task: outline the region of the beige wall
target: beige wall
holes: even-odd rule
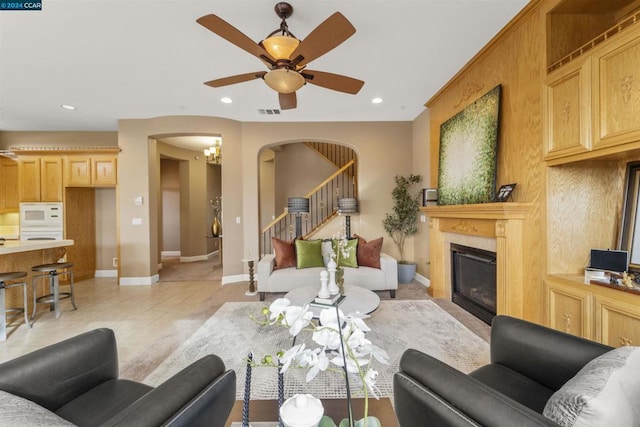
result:
[[[260,217],[259,228],[264,229],[277,215],[275,199],[275,153],[270,149],[262,149],[259,155],[259,195]]]
[[[275,152],[275,215],[277,216],[283,213],[288,204],[288,197],[303,197],[332,174],[338,170],[336,166],[320,156],[317,152],[311,149],[302,143],[284,144],[281,150]]]
[[[161,254],[164,252],[180,252],[180,225],[181,221],[180,208],[180,190],[179,167],[179,161],[172,159],[161,159],[161,167],[162,215],[161,225],[162,229]]]
[[[430,182],[430,170],[431,166],[429,152],[430,137],[429,132],[429,111],[425,109],[412,123],[413,173],[422,176],[421,188],[436,187],[436,183]],[[429,227],[428,218],[420,212],[418,222],[418,233],[414,239],[415,260],[418,264],[417,269],[418,274],[430,279],[429,260]]]
[[[352,217],[353,229],[366,238],[371,239],[384,236],[383,250],[397,257],[398,252],[394,244],[384,231],[381,222],[385,212],[391,211],[392,203],[390,195],[394,184],[393,176],[397,174],[407,174],[412,172],[413,139],[411,122],[340,122],[330,124],[321,123],[242,123],[243,146],[242,167],[244,175],[241,192],[244,204],[243,208],[245,221],[244,246],[246,252],[258,253],[259,238],[258,219],[258,200],[256,196],[258,189],[258,154],[261,148],[289,142],[313,141],[340,143],[351,147],[356,151],[359,159],[359,174],[360,214]],[[413,257],[413,244],[410,242],[407,256]],[[225,267],[227,257],[225,245]]]
[[[49,146],[66,147],[95,146],[106,146],[110,147],[118,145],[118,132],[44,132],[40,131],[36,132],[2,131],[0,134],[0,149],[7,149],[13,147],[45,147]]]
[[[242,221],[237,225],[234,218],[242,216],[242,197],[234,197],[242,180],[242,171],[233,165],[240,164],[241,146],[240,123],[230,120],[208,117],[172,117],[167,117],[139,120],[119,120],[119,145],[123,151],[119,154],[118,170],[119,184],[120,268],[120,284],[147,284],[157,280],[158,264],[158,216],[160,195],[159,178],[159,159],[161,153],[182,160],[188,160],[188,166],[180,166],[180,180],[191,189],[188,194],[181,194],[181,215],[188,211],[191,223],[187,230],[181,229],[181,250],[185,256],[205,254],[208,223],[209,204],[204,187],[194,188],[206,184],[206,163],[202,157],[196,161],[194,151],[186,157],[164,144],[159,150],[157,139],[180,135],[222,135],[224,140],[224,158],[229,167],[222,167],[222,192],[225,196],[222,225],[225,236],[234,236],[224,240],[225,261],[223,275],[242,271],[242,245],[237,243],[243,241]],[[145,206],[135,206],[133,202],[136,196],[144,196]],[[143,225],[132,225],[132,218],[140,218]]]
[[[334,142],[349,146],[357,152],[359,163],[360,214],[352,216],[352,231],[370,239],[385,236],[383,250],[398,257],[397,249],[380,224],[385,213],[390,211],[394,175],[415,172],[427,176],[419,157],[426,153],[429,135],[422,123],[426,120],[422,114],[415,123],[404,122],[280,123],[244,123],[212,117],[173,116],[140,120],[120,120],[117,140],[114,144],[115,133],[0,132],[0,147],[25,146],[34,141],[34,145],[78,146],[83,141],[100,141],[100,145],[118,145],[121,149],[118,161],[117,222],[120,248],[118,252],[120,284],[149,284],[157,278],[159,258],[160,210],[160,155],[178,155],[156,140],[166,136],[185,135],[222,135],[224,140],[224,160],[221,169],[223,204],[224,263],[223,282],[244,280],[247,266],[240,259],[258,256],[259,218],[258,182],[259,153],[265,147],[286,143],[308,141]],[[208,213],[210,209],[207,197],[195,197],[180,209],[187,209],[194,215],[195,231],[186,232],[187,239],[204,242],[203,231],[209,227]],[[408,246],[407,256],[418,261],[422,273],[429,253],[424,249],[428,234],[422,230]],[[197,172],[197,167],[189,167],[188,172],[181,170],[181,179],[206,181],[206,172]],[[329,236],[341,227],[339,222],[330,226],[323,235]],[[208,249],[196,247],[189,253],[204,255]],[[144,206],[134,206],[135,196],[143,196]],[[132,218],[141,218],[142,225],[132,225]],[[415,149],[414,144],[424,145]]]

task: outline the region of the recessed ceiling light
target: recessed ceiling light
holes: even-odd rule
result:
[[[233,102],[231,98],[227,97],[222,97],[220,101],[223,103],[228,104],[232,103]]]
[[[67,110],[76,110],[76,107],[71,105],[64,104],[63,103],[60,107]]]
[[[371,102],[374,104],[379,104],[383,102],[383,99],[379,97],[375,97],[377,98],[373,98]]]

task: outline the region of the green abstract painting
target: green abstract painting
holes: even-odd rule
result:
[[[499,114],[501,86],[500,84],[441,125],[438,179],[438,205],[448,205],[485,203],[493,201],[495,194],[498,130],[499,132]]]

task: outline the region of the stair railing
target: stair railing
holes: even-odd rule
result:
[[[337,198],[356,197],[357,188],[354,176],[350,176],[348,172],[353,172],[357,161],[351,160],[339,169],[309,192],[302,197],[310,198],[310,212],[302,215],[302,237],[305,238],[312,234],[337,215]],[[275,237],[284,240],[292,240],[295,236],[295,216],[286,210],[267,225],[261,232],[260,246],[262,254],[272,253],[271,237]]]

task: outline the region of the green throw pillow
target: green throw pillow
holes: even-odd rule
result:
[[[357,255],[357,251],[358,239],[349,239],[344,252],[348,252],[348,256],[344,258],[343,253],[339,253],[339,258],[338,267],[347,267],[358,268]],[[332,240],[332,247],[334,254],[338,249],[338,240]]]
[[[308,241],[295,239],[296,255],[296,265],[297,269],[301,269],[313,267],[324,267],[324,264],[321,251],[321,240],[312,240]]]

